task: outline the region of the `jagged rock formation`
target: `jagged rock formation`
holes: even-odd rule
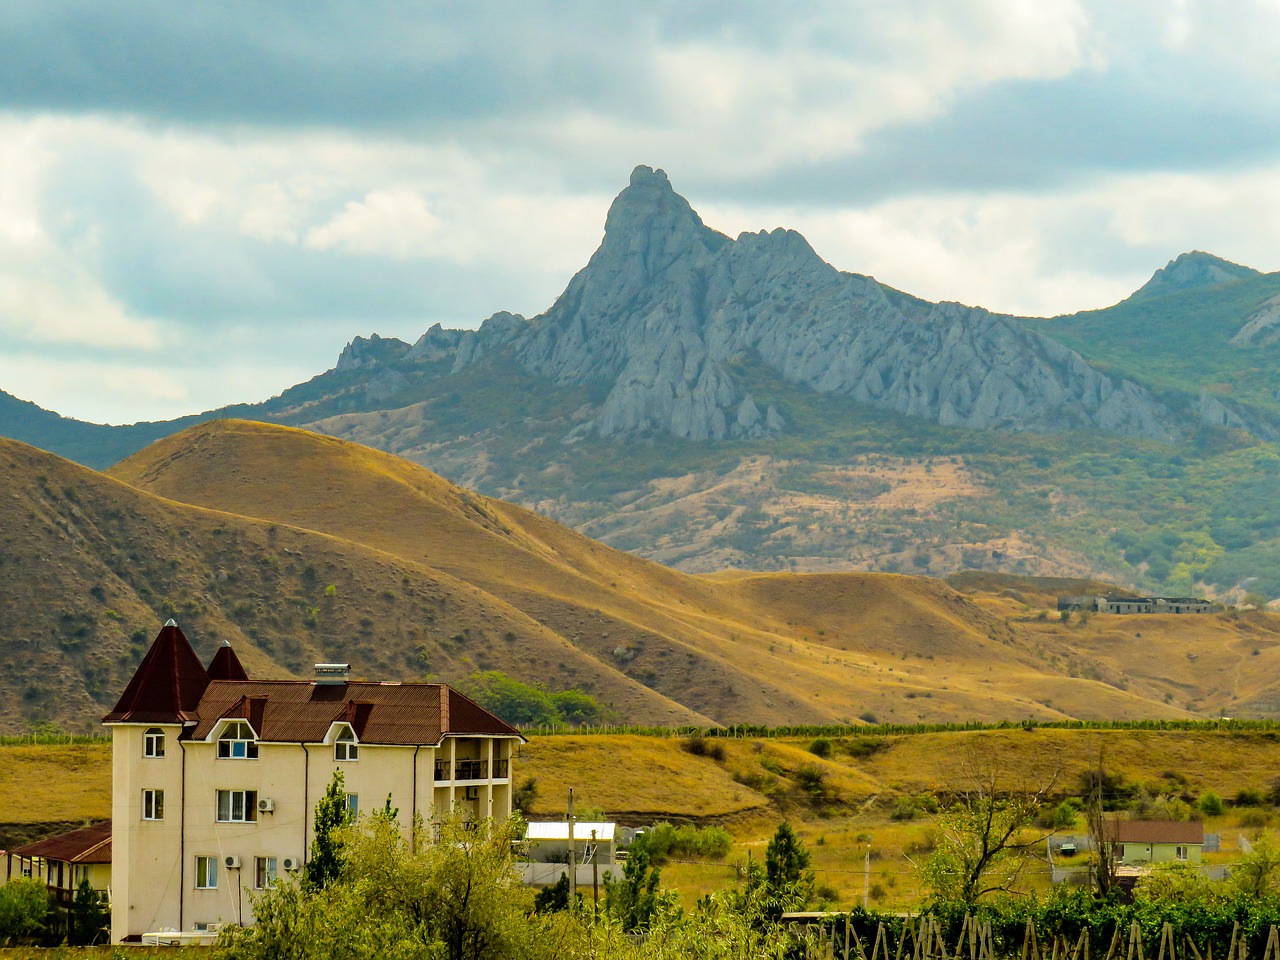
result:
[[[613,384],[591,427],[603,437],[658,432],[693,439],[752,437],[785,428],[784,411],[760,409],[731,371],[732,361],[756,357],[788,381],[949,425],[983,429],[1055,431],[1083,426],[1168,441],[1180,433],[1178,419],[1140,386],[1102,374],[1074,352],[1009,317],[954,303],[927,303],[886,287],[870,277],[840,272],[820,259],[801,235],[789,230],[743,234],[734,240],[705,226],[684,198],[675,193],[663,171],[640,166],[609,211],[603,243],[548,312],[531,320],[509,313],[496,314],[475,331],[448,331],[433,326],[412,348],[352,346],[342,355],[346,368],[394,352],[411,359],[452,357],[455,372],[496,351],[507,351],[522,367],[564,384],[601,380]]]

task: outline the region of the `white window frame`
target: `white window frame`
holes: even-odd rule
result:
[[[217,790],[215,798],[215,821],[219,823],[255,823],[257,819],[257,791],[249,790]]]
[[[1188,847],[1184,845],[1177,845],[1175,848],[1175,855],[1177,860],[1184,862],[1188,860]]]
[[[349,726],[345,726],[337,735],[334,742],[334,757],[335,761],[349,762],[358,761],[359,757],[359,743],[356,738],[354,732]]]
[[[196,890],[216,890],[218,886],[219,858],[215,856],[196,855],[195,860],[194,882]],[[204,882],[202,883],[202,872]]]
[[[142,791],[142,820],[155,822],[164,820],[164,793],[163,789],[145,788]]]
[[[277,881],[277,858],[273,856],[255,856],[254,888],[259,890],[265,889]]]
[[[163,730],[159,728],[150,728],[144,732],[143,758],[165,758],[165,735]]]
[[[257,738],[249,724],[243,720],[227,722],[218,738],[217,745],[217,755],[218,759],[251,760],[258,760],[259,748]]]

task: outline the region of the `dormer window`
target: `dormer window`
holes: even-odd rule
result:
[[[258,759],[258,743],[253,731],[249,724],[242,721],[236,721],[227,724],[218,740],[218,748],[217,757],[223,759]]]
[[[164,731],[158,728],[149,728],[144,735],[144,758],[163,758],[165,754],[165,736]]]
[[[358,761],[359,745],[351,728],[345,726],[338,734],[335,740],[334,749],[335,761]]]

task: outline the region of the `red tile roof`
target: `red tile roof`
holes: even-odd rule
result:
[[[206,673],[182,631],[171,620],[160,632],[116,706],[103,722],[161,723],[194,722],[182,732],[183,739],[206,739],[221,719],[247,720],[261,741],[321,743],[334,722],[348,722],[361,742],[405,745],[438,744],[444,736],[469,734],[522,737],[519,731],[445,684],[355,682],[251,681],[229,645],[220,646]]]
[[[196,718],[193,712],[209,682],[209,676],[182,631],[171,619],[162,628],[113,711],[104,718],[103,722],[158,723],[175,723]]]
[[[211,681],[194,712],[199,721],[188,733],[190,739],[207,739],[221,719],[247,719],[262,742],[321,742],[334,722],[349,722],[360,742],[404,745],[437,744],[446,735],[478,734],[500,736],[521,736],[519,731],[444,684],[355,682],[336,684],[317,684],[305,681]]]
[[[9,852],[11,856],[42,859],[84,864],[111,863],[111,820],[103,822],[18,847]]]

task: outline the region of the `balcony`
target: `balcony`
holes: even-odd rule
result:
[[[486,760],[465,759],[454,761],[451,777],[450,763],[446,760],[436,760],[434,779],[438,781],[469,781],[486,780],[490,778],[490,763]],[[494,779],[506,779],[509,775],[509,760],[495,760],[492,766]]]

